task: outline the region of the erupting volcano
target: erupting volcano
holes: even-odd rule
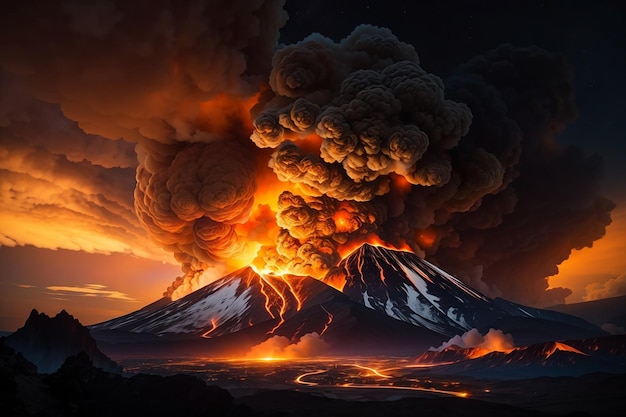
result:
[[[603,333],[600,329],[580,319],[560,313],[526,307],[501,299],[491,299],[412,253],[364,244],[345,257],[324,280],[303,276],[262,274],[249,267],[238,270],[178,300],[163,299],[131,314],[92,326],[95,337],[108,342],[126,335],[126,341],[132,340],[131,335],[155,335],[154,344],[192,343],[208,352],[213,351],[223,355],[241,355],[253,346],[275,337],[285,337],[294,345],[305,335],[314,334],[326,343],[326,353],[412,354],[439,345],[454,335],[459,335],[470,329],[486,330],[495,327],[525,343],[567,338],[591,337]],[[327,279],[336,283],[340,277],[343,281],[341,291],[325,283]]]

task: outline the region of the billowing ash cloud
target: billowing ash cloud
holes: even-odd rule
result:
[[[133,145],[123,140],[113,141],[99,136],[86,134],[73,122],[64,117],[58,105],[43,102],[33,97],[19,79],[0,69],[0,184],[0,222],[3,226],[0,232],[0,245],[11,246],[30,244],[41,248],[82,250],[101,253],[122,252],[148,258],[167,261],[169,257],[150,241],[135,215],[133,202],[134,174],[137,161]]]
[[[246,221],[252,207],[256,185],[254,156],[249,150],[254,146],[247,140],[251,127],[246,107],[264,81],[278,37],[278,30],[286,20],[282,0],[173,2],[145,5],[141,3],[116,0],[89,2],[53,0],[14,2],[0,18],[1,36],[0,54],[2,67],[22,79],[35,97],[61,105],[64,116],[78,123],[83,132],[114,140],[121,138],[137,145],[139,160],[125,166],[137,168],[134,206],[142,224],[157,243],[175,255],[185,273],[168,291],[191,280],[212,262],[221,262],[238,253],[246,241],[235,232],[235,224]],[[118,185],[133,182],[133,174],[125,173],[125,181],[109,180],[130,202],[131,215],[133,210],[132,193]],[[119,163],[123,163],[113,151],[115,142],[107,141],[111,145],[105,152]],[[95,174],[82,177],[84,182],[107,178]]]
[[[585,287],[586,293],[582,300],[589,301],[606,298],[622,296],[626,295],[626,273],[618,276],[614,277],[603,283],[594,283],[590,284]]]
[[[202,270],[226,263],[262,245],[254,265],[322,278],[351,246],[375,236],[395,246],[407,246],[485,292],[532,304],[561,303],[568,289],[547,290],[547,278],[574,248],[586,247],[603,235],[613,204],[598,194],[603,161],[576,148],[559,146],[553,136],[575,115],[571,76],[563,58],[536,48],[516,49],[505,45],[460,67],[447,81],[423,68],[415,50],[386,29],[363,24],[339,42],[315,33],[297,44],[277,46],[279,28],[287,21],[282,0],[170,2],[143,7],[140,3],[115,0],[92,2],[54,0],[13,2],[0,17],[0,66],[25,87],[25,100],[53,103],[58,122],[71,124],[63,141],[28,130],[30,113],[10,112],[11,102],[0,103],[3,146],[0,153],[4,189],[10,189],[15,213],[27,210],[31,201],[24,178],[35,175],[42,191],[47,181],[62,189],[55,201],[71,201],[73,210],[91,229],[144,249],[138,222],[156,243],[174,255],[184,272],[165,293],[201,285]],[[22,244],[33,243],[4,234],[3,239]]]
[[[536,48],[515,48],[505,45],[462,66],[446,82],[422,68],[414,50],[385,29],[363,25],[338,43],[317,34],[276,51],[269,79],[272,94],[265,94],[256,110],[252,140],[258,147],[275,149],[268,163],[281,181],[297,185],[297,195],[283,195],[277,213],[281,230],[275,248],[265,248],[261,256],[277,269],[286,266],[321,278],[342,249],[372,233],[397,246],[406,244],[484,292],[532,304],[561,303],[570,291],[562,288],[547,290],[546,277],[557,273],[557,265],[568,257],[572,249],[590,245],[604,234],[614,204],[598,195],[603,165],[598,156],[586,156],[579,148],[559,146],[554,137],[575,115],[570,69],[562,57]]]
[[[286,193],[281,196],[277,215],[278,225],[283,228],[274,251],[270,249],[264,258],[282,264],[297,265],[296,270],[322,277],[338,259],[337,247],[366,235],[385,233],[384,225],[389,219],[389,211],[395,218],[403,212],[402,201],[394,201],[413,185],[440,188],[452,180],[453,166],[449,152],[468,131],[473,116],[465,104],[446,99],[443,81],[420,67],[414,48],[400,41],[387,29],[362,24],[339,43],[316,34],[296,44],[284,47],[275,53],[269,80],[273,95],[266,95],[258,110],[251,140],[261,148],[274,148],[269,164],[281,181],[297,184],[302,196]],[[503,170],[496,159],[483,151],[467,157],[467,166],[477,166],[484,174],[471,191],[480,197],[500,185]]]

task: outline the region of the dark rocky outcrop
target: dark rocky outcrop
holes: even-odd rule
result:
[[[137,416],[196,416],[200,417],[221,416],[243,417],[254,415],[245,405],[235,405],[229,392],[216,386],[209,386],[197,377],[186,375],[162,376],[143,374],[138,374],[129,378],[94,367],[87,354],[82,352],[75,356],[70,356],[56,372],[44,375],[35,373],[35,367],[0,339],[0,413],[3,417],[22,416],[89,416],[100,417],[113,416],[117,417],[130,415]]]
[[[41,373],[52,373],[59,369],[68,357],[84,351],[95,366],[109,372],[121,372],[122,368],[115,362],[110,359],[99,350],[95,341],[91,336],[88,329],[72,316],[63,310],[52,318],[33,309],[24,326],[12,334],[6,337],[6,344],[22,354],[27,359],[37,366],[37,370]]]

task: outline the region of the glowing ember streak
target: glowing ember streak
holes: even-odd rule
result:
[[[378,246],[389,249],[399,251],[403,251],[414,252],[406,242],[402,242],[397,245],[392,244],[383,240],[376,235],[371,234],[352,241],[348,244],[338,246],[338,252],[342,259],[346,257],[351,253],[359,248],[364,244],[367,243],[374,246]]]
[[[294,381],[298,384],[310,386],[315,386],[319,385],[318,383],[305,381],[302,379],[308,376],[320,374],[327,372],[326,370],[317,370],[315,371],[309,372],[299,375]]]
[[[276,318],[274,314],[272,313],[271,308],[272,301],[269,295],[266,291],[264,283],[265,281],[262,277],[259,281],[260,287],[260,291],[263,295],[265,298],[265,308],[272,319]]]
[[[268,332],[268,334],[273,334],[284,322],[284,316],[287,310],[287,301],[284,295],[276,285],[272,283],[270,278],[264,275],[260,275],[262,281],[263,281],[267,284],[272,288],[279,298],[281,302],[281,306],[279,312],[279,321],[277,325],[273,329]]]
[[[296,311],[300,311],[302,307],[302,301],[299,295],[298,295],[289,279],[285,276],[283,275],[279,275],[280,279],[286,284],[297,303]]]
[[[555,342],[553,348],[552,348],[547,352],[546,353],[546,358],[550,357],[551,356],[557,351],[565,351],[583,355],[585,356],[589,356],[589,355],[573,347],[563,343],[557,342]]]
[[[202,336],[200,337],[206,338],[210,338],[213,336],[209,336],[217,327],[217,319],[211,319],[212,328],[206,332],[202,334]]]
[[[427,364],[418,364],[406,365],[405,368],[426,368],[435,367],[443,365],[446,365],[454,363],[455,362],[449,361],[447,362],[442,362]]]
[[[386,379],[391,378],[392,378],[392,376],[383,374],[379,371],[371,367],[364,366],[356,364],[352,365],[357,368],[367,370],[371,372],[375,375]]]
[[[320,306],[327,314],[328,316],[328,321],[326,322],[324,327],[320,334],[321,337],[328,329],[333,320],[333,314],[328,311],[321,303]]]
[[[447,390],[434,388],[431,387],[427,388],[411,386],[384,385],[374,384],[366,384],[347,382],[332,384],[321,384],[317,382],[307,381],[306,378],[315,375],[317,375],[329,372],[329,370],[322,369],[304,373],[298,376],[294,380],[295,383],[312,387],[329,387],[353,389],[385,389],[407,391],[415,391],[455,396],[462,398],[466,398],[470,395],[468,392]],[[373,368],[357,365],[353,365],[354,367],[367,370],[372,372],[376,375],[386,379],[392,377],[383,374]]]

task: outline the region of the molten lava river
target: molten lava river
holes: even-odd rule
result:
[[[333,398],[355,399],[394,399],[410,396],[454,396],[463,398],[487,392],[482,386],[478,386],[475,381],[462,382],[443,377],[427,376],[428,369],[434,365],[416,365],[413,358],[370,358],[362,357],[351,359],[346,358],[288,359],[270,357],[255,359],[239,359],[209,360],[205,358],[186,359],[152,360],[131,360],[121,361],[126,372],[131,374],[141,372],[161,375],[188,374],[197,376],[212,384],[226,389],[235,397],[248,395],[267,390],[281,390],[288,389],[318,393]]]

